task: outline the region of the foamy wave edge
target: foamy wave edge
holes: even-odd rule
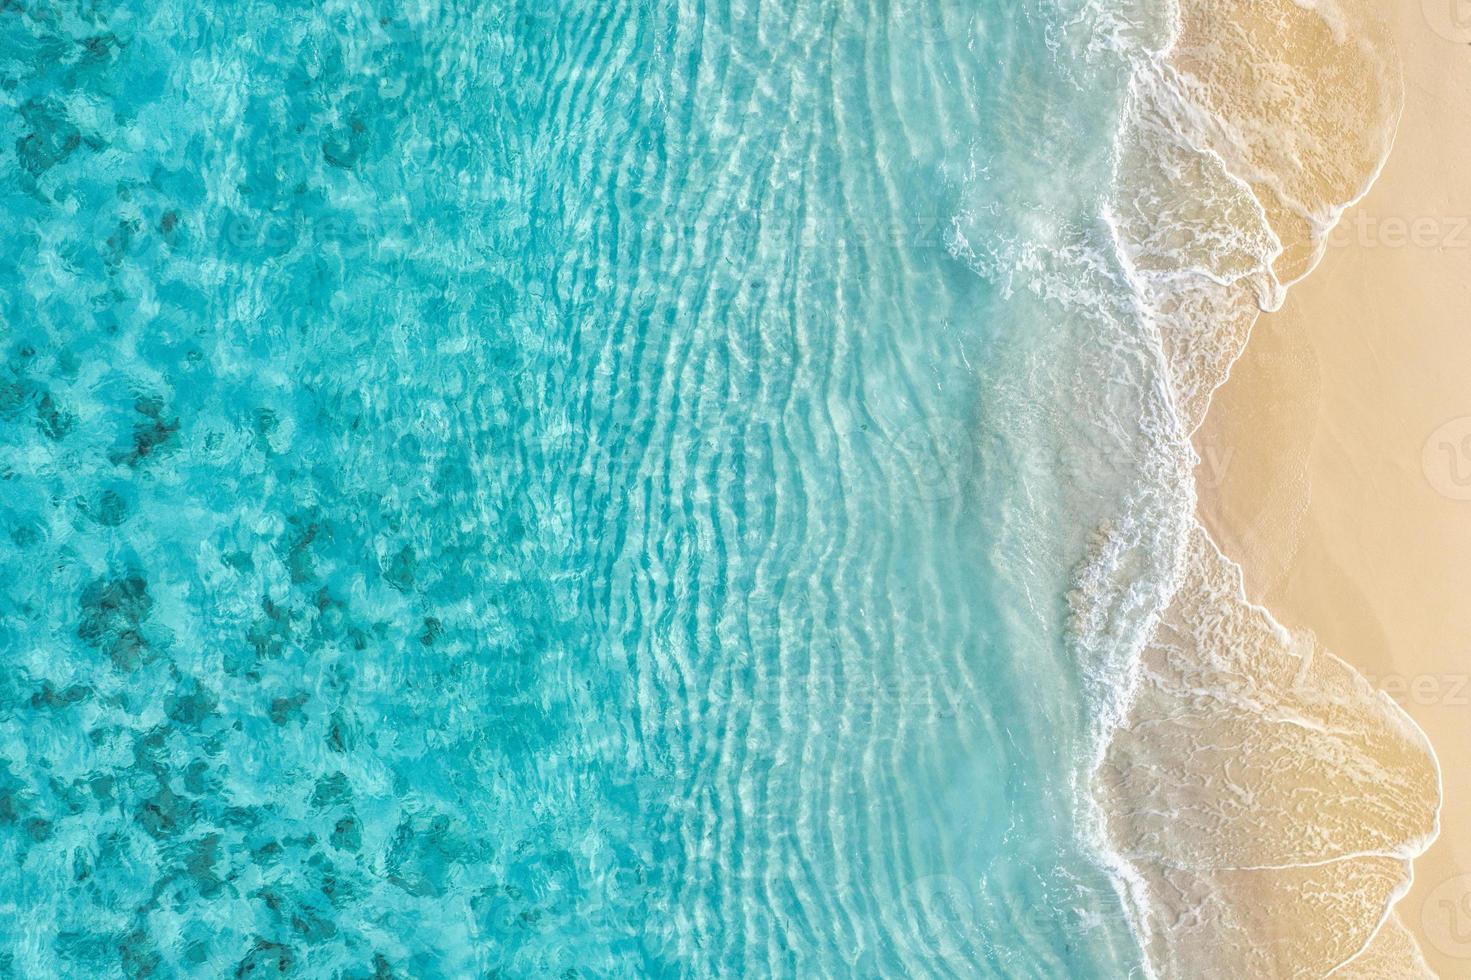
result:
[[[1149,884],[1109,828],[1110,815],[1094,792],[1117,733],[1125,727],[1140,684],[1144,654],[1185,580],[1190,536],[1202,535],[1216,555],[1231,569],[1237,583],[1233,601],[1262,618],[1287,644],[1293,637],[1266,609],[1249,602],[1238,565],[1224,554],[1195,516],[1196,494],[1193,472],[1198,461],[1188,440],[1203,420],[1214,392],[1228,379],[1260,312],[1279,309],[1289,287],[1308,275],[1322,258],[1327,235],[1345,211],[1365,197],[1381,174],[1391,152],[1403,108],[1403,83],[1395,64],[1394,111],[1383,120],[1382,146],[1375,163],[1354,192],[1322,209],[1304,208],[1311,233],[1310,253],[1282,277],[1276,273],[1288,247],[1279,235],[1273,248],[1258,252],[1255,267],[1226,269],[1195,257],[1165,270],[1140,267],[1141,251],[1117,189],[1128,185],[1126,142],[1140,137],[1139,91],[1178,78],[1172,59],[1182,38],[1184,0],[1171,2],[1164,43],[1152,46],[1135,40],[1121,46],[1133,61],[1130,98],[1114,145],[1115,196],[1105,214],[1117,254],[1146,320],[1157,317],[1159,297],[1172,291],[1171,280],[1204,279],[1224,287],[1255,279],[1256,306],[1237,339],[1226,337],[1227,348],[1204,378],[1182,380],[1172,367],[1166,337],[1157,336],[1157,356],[1171,382],[1172,403],[1186,455],[1161,465],[1176,476],[1178,530],[1168,576],[1155,584],[1153,611],[1122,632],[1107,629],[1108,639],[1122,642],[1123,657],[1105,658],[1094,689],[1100,709],[1095,752],[1089,771],[1089,787],[1079,794],[1099,857],[1112,876],[1152,976],[1169,975],[1150,958],[1152,905]],[[1376,923],[1358,948],[1323,975],[1339,974],[1366,954],[1394,919],[1395,908],[1413,883],[1413,859],[1424,853],[1439,833],[1443,783],[1440,763],[1424,731],[1382,692],[1377,695],[1388,714],[1424,752],[1435,776],[1434,820],[1430,830],[1384,856],[1406,861],[1406,874],[1385,902]],[[1121,554],[1131,545],[1114,531],[1102,531],[1092,561],[1078,575],[1083,602],[1118,604],[1118,595],[1091,595],[1096,589],[1108,593],[1109,580],[1130,564]],[[1252,190],[1250,179],[1260,174],[1241,175],[1199,131],[1180,130],[1192,149],[1217,165],[1255,207],[1257,215],[1270,230],[1269,207]],[[1335,5],[1318,12],[1336,36],[1346,30],[1343,15]],[[1230,130],[1229,120],[1193,120],[1206,132],[1213,125]],[[1111,618],[1096,607],[1083,612],[1089,619]],[[1153,91],[1148,97],[1176,99],[1180,93]],[[1294,0],[1299,9],[1315,10],[1311,0]],[[1254,244],[1250,227],[1242,230],[1248,249]],[[1337,657],[1321,653],[1363,680]],[[1182,443],[1165,441],[1166,448],[1178,448]]]

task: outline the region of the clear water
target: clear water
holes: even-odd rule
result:
[[[1091,530],[1127,482],[1129,393],[1100,387],[1101,364],[1135,355],[1109,338],[1113,277],[1100,213],[1123,79],[1102,12],[1074,0],[765,0],[718,4],[600,0],[302,4],[20,0],[0,10],[0,216],[7,245],[0,260],[0,864],[0,975],[23,977],[960,976],[1117,978],[1139,970],[1139,953],[1091,839],[1085,799],[1098,710],[1089,671],[1066,642],[1067,596]]]

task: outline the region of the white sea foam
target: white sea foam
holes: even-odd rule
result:
[[[1391,915],[1409,883],[1408,863],[1435,837],[1440,774],[1428,741],[1407,716],[1308,636],[1294,635],[1245,598],[1239,568],[1221,554],[1195,518],[1192,434],[1241,351],[1259,311],[1279,308],[1289,286],[1313,269],[1334,223],[1373,184],[1388,153],[1399,112],[1398,77],[1386,44],[1362,13],[1330,0],[1283,0],[1244,7],[1183,0],[1149,18],[1138,7],[1104,20],[1135,68],[1115,145],[1115,194],[1105,213],[1142,330],[1154,346],[1166,409],[1141,419],[1148,448],[1137,493],[1121,517],[1098,531],[1074,591],[1072,637],[1093,674],[1099,726],[1093,805],[1087,814],[1156,976],[1216,975],[1268,965],[1281,976],[1346,974],[1361,960],[1367,976],[1422,967],[1414,942]],[[1253,902],[1269,910],[1306,888],[1327,889],[1336,899],[1297,925],[1263,921]],[[1337,808],[1309,824],[1293,814],[1304,787],[1327,788]],[[1232,770],[1231,762],[1208,758],[1225,739],[1234,739],[1242,765],[1268,764],[1286,777]],[[1262,821],[1276,821],[1270,842],[1259,842]],[[1148,767],[1147,779],[1131,778],[1129,766]],[[1328,928],[1338,942],[1310,934]]]

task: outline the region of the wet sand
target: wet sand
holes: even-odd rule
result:
[[[1438,842],[1415,862],[1415,885],[1397,911],[1433,968],[1444,978],[1471,976],[1471,520],[1471,103],[1471,28],[1458,30],[1441,2],[1410,0],[1388,9],[1405,74],[1406,105],[1394,151],[1370,194],[1346,215],[1318,269],[1292,289],[1282,311],[1262,316],[1196,437],[1201,518],[1224,553],[1243,566],[1246,593],[1289,629],[1310,631],[1324,648],[1351,664],[1400,705],[1427,734],[1441,762],[1444,798]]]

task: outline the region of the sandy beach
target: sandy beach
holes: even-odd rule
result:
[[[1471,711],[1471,181],[1464,172],[1471,149],[1471,30],[1459,30],[1441,0],[1411,0],[1387,9],[1404,66],[1406,105],[1394,151],[1369,195],[1346,214],[1317,270],[1293,289],[1282,311],[1263,316],[1196,436],[1201,518],[1225,554],[1243,565],[1248,596],[1290,628],[1311,631],[1324,647],[1350,663],[1405,709],[1430,738],[1440,760],[1445,789],[1440,838],[1415,864],[1415,885],[1398,910],[1434,969],[1444,978],[1471,977]]]

